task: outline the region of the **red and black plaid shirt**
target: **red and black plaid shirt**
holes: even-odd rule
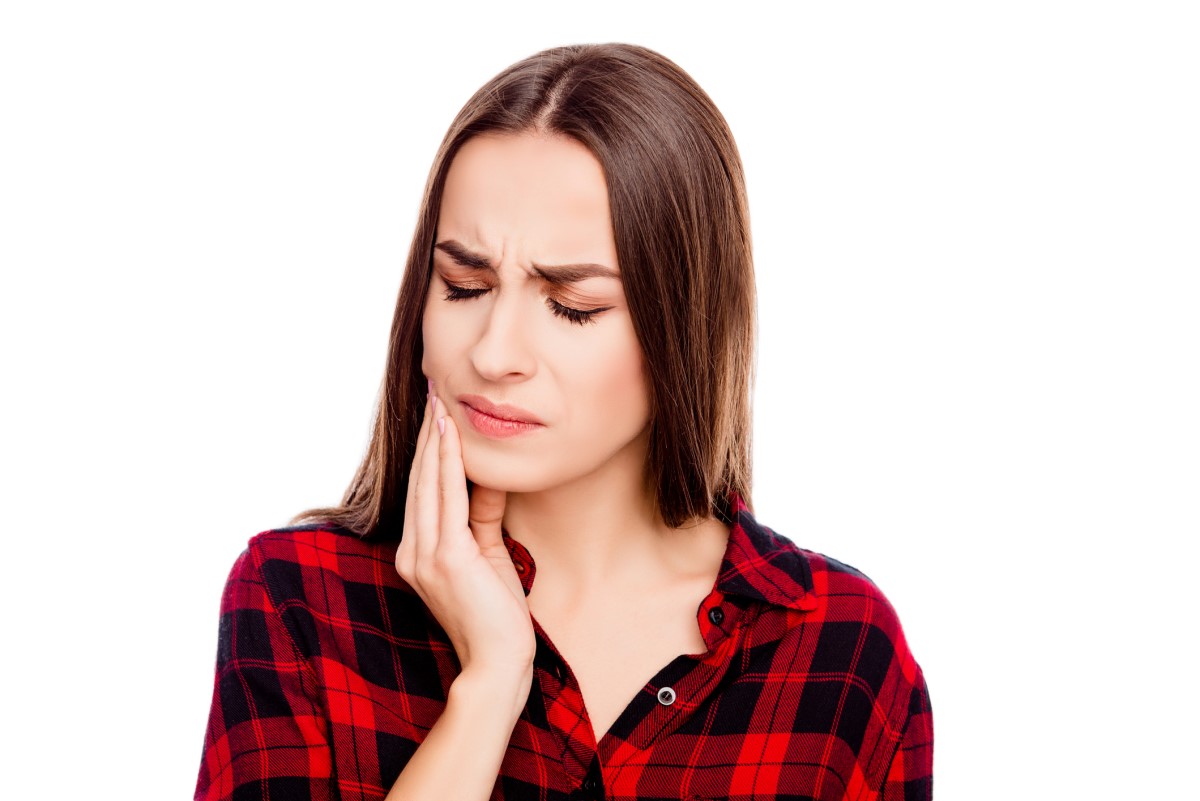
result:
[[[538,625],[533,686],[503,761],[492,799],[873,799],[913,801],[932,797],[932,720],[924,678],[908,648],[894,609],[871,581],[849,566],[799,547],[758,523],[735,495],[731,535],[715,587],[698,608],[698,625],[709,650],[703,656],[681,655],[660,670],[629,704],[608,732],[595,742],[575,677]],[[368,542],[342,531],[314,525],[266,531],[254,537],[233,567],[222,600],[214,696],[195,798],[203,799],[381,799],[440,715],[460,664],[445,631],[394,568],[396,542]],[[527,548],[504,536],[528,594],[536,568]]]

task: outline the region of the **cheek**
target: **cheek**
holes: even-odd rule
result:
[[[436,298],[428,297],[426,303],[426,308],[422,317],[422,354],[421,367],[424,374],[435,381],[444,378],[452,362],[457,345],[454,339],[456,328],[449,324],[445,310],[440,308]]]
[[[594,413],[607,417],[618,416],[625,425],[635,424],[639,427],[645,423],[649,414],[649,397],[647,376],[642,352],[631,332],[610,347],[604,349],[591,360],[578,360],[580,381],[588,384],[595,406]]]

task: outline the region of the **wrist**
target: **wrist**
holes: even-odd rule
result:
[[[459,673],[450,686],[449,701],[465,709],[504,711],[515,722],[524,708],[530,692],[533,675],[532,662],[526,669],[498,671],[471,668]]]

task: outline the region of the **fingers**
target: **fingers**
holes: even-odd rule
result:
[[[503,546],[502,520],[506,504],[507,492],[486,487],[476,484],[471,494],[469,515],[470,527],[481,550],[490,546]]]
[[[439,535],[443,544],[460,544],[467,531],[469,501],[458,431],[450,415],[445,414],[440,421],[438,435],[440,468],[440,507],[439,511],[440,523]]]
[[[406,504],[411,504],[413,500],[417,476],[419,472],[416,468],[419,463],[419,459],[429,437],[429,432],[433,424],[432,403],[434,397],[432,393],[432,383],[429,381],[430,391],[427,396],[417,440],[414,450],[413,458],[408,477]],[[407,516],[405,522],[405,529],[409,525]]]
[[[411,570],[415,563],[417,530],[415,514],[411,513],[417,508],[414,501],[420,470],[420,459],[428,441],[430,432],[434,428],[433,417],[433,407],[432,382],[428,382],[429,389],[412,461],[408,476],[405,507],[401,539],[397,554],[397,566],[404,575],[412,575]]]
[[[417,565],[430,565],[438,540],[440,503],[439,492],[439,459],[440,437],[439,427],[433,423],[442,413],[441,405],[435,394],[429,404],[432,418],[426,440],[421,451],[414,459],[414,470],[417,474],[414,492],[413,506],[406,509],[406,516],[413,515],[416,535],[414,539],[416,561]]]
[[[421,578],[416,573],[419,567],[424,571],[433,565],[436,552],[441,546],[460,547],[466,544],[481,551],[484,545],[502,545],[501,525],[505,504],[505,493],[478,486],[468,492],[459,433],[453,420],[435,394],[431,393],[427,401],[409,476],[402,538],[395,560],[402,577],[410,576],[419,582]],[[474,539],[467,536],[468,531],[474,534]]]

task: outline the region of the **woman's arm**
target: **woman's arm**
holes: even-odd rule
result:
[[[459,437],[451,417],[444,414],[431,389],[410,475],[403,531],[396,558],[396,571],[418,594],[446,632],[458,656],[462,670],[451,685],[446,708],[407,763],[386,798],[392,800],[458,799],[484,801],[491,796],[514,727],[532,687],[535,635],[522,584],[501,535],[506,493],[476,485],[473,493],[468,493]]]
[[[512,732],[530,690],[533,675],[531,670],[528,674],[509,677],[497,674],[461,673],[451,685],[446,708],[402,771],[387,796],[386,801],[413,801],[429,799],[452,799],[456,801],[486,801],[492,794]]]

